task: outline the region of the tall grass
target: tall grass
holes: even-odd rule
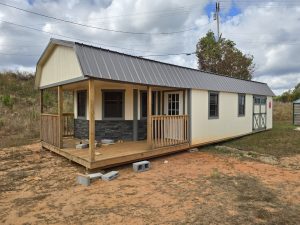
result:
[[[40,130],[40,120],[39,91],[34,88],[34,75],[29,73],[7,71],[0,73],[0,148],[19,145],[29,143],[34,139],[38,139]],[[44,111],[47,113],[57,113],[57,89],[55,88],[44,91]],[[68,91],[64,91],[64,112],[73,112],[73,93]]]
[[[273,112],[273,120],[276,121],[291,121],[292,123],[292,103],[289,102],[285,103],[277,101],[274,101]]]
[[[4,147],[26,143],[31,139],[37,138],[39,135],[39,110],[38,91],[34,89],[34,78],[33,74],[7,71],[0,74],[0,147]]]

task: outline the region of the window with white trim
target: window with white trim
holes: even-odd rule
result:
[[[171,93],[169,94],[168,95],[168,115],[179,115],[179,93]]]

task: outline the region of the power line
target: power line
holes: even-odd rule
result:
[[[37,54],[26,54],[12,53],[8,53],[0,52],[0,55],[6,55],[11,56],[9,55],[13,56],[15,55],[22,56],[40,56]]]
[[[14,23],[12,22],[1,20],[0,20],[1,22],[9,24],[15,26],[19,27],[36,31],[41,32],[47,34],[48,34],[65,38],[73,40],[75,40],[83,42],[88,43],[99,46],[103,46],[115,48],[132,51],[142,52],[146,52],[150,53],[152,52],[151,51],[135,49],[120,47],[112,45],[102,44],[104,43],[98,43],[90,41],[84,40],[85,39],[76,38],[64,35],[58,34],[51,32],[46,31],[31,27],[19,24]],[[153,52],[152,53],[159,54],[161,53]]]
[[[190,28],[183,30],[176,31],[170,32],[159,32],[155,33],[147,32],[133,32],[129,31],[117,30],[99,27],[89,25],[76,22],[64,19],[59,18],[44,14],[31,11],[14,6],[3,3],[0,2],[0,6],[1,5],[19,10],[25,12],[29,13],[43,17],[71,24],[84,27],[96,29],[104,31],[120,33],[126,34],[141,35],[168,35],[181,33],[189,31],[194,30],[194,28]]]
[[[60,36],[65,38],[72,39],[85,42],[85,43],[89,43],[99,45],[99,43],[97,43],[80,39],[67,36],[45,31],[39,29],[26,26],[10,22],[6,21],[0,20],[2,22],[12,25],[20,27],[37,31],[53,35]],[[179,55],[191,55],[196,53],[194,52],[191,52],[187,53],[157,53],[152,55],[148,55],[140,56],[141,57],[160,56],[164,56]],[[150,52],[152,51],[141,50],[126,48],[115,46],[100,44],[100,46],[103,45],[109,47],[117,48],[127,50],[145,52]],[[7,53],[3,53],[1,54],[10,55],[21,55],[19,54],[13,54]],[[25,55],[28,56],[37,56],[35,55]],[[151,52],[154,53],[156,52]]]

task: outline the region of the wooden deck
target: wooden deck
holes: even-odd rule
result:
[[[54,152],[89,169],[103,168],[112,167],[118,165],[141,160],[155,157],[168,154],[179,151],[188,149],[189,145],[188,143],[165,147],[153,149],[151,149],[151,146],[147,144],[147,141],[128,142],[118,143],[112,144],[114,145],[103,146],[95,148],[95,159],[93,162],[89,161],[88,149],[75,149],[75,145],[80,141],[73,138],[64,138],[63,143],[63,148],[59,148],[55,146],[42,141],[42,147]]]

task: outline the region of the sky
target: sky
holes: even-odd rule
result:
[[[51,1],[43,0],[0,0],[0,70],[18,70],[34,72],[37,61],[45,48],[51,37],[56,38],[76,41],[135,55],[188,67],[197,68],[197,59],[195,55],[175,54],[195,52],[197,41],[210,30],[216,32],[216,22],[213,17],[215,6],[215,1],[207,0],[104,0],[55,0]],[[294,87],[300,80],[300,41],[299,37],[300,29],[300,0],[220,0],[220,31],[223,37],[233,40],[238,48],[244,53],[253,55],[255,65],[254,80],[267,83],[276,94],[280,94]],[[49,16],[90,26],[94,28],[77,25],[49,18]],[[44,17],[23,11],[23,9],[48,16]],[[1,5],[3,3],[14,7]]]

